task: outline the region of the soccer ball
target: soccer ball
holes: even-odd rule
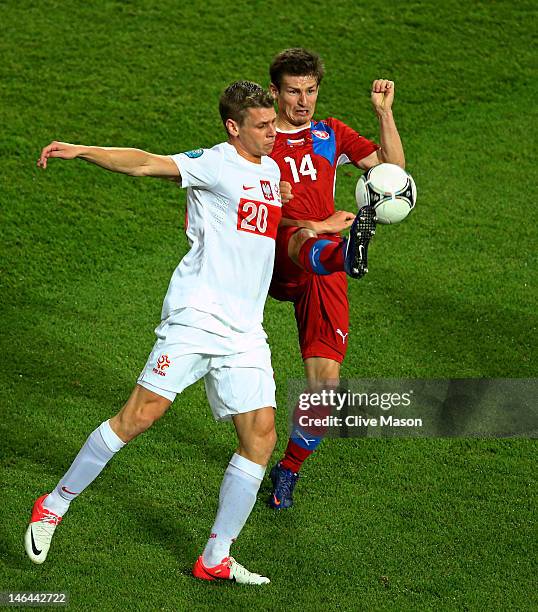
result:
[[[358,181],[356,186],[355,195],[359,209],[366,205],[373,206],[376,212],[376,219],[379,224],[394,224],[403,221],[415,206],[416,200],[416,188],[413,178],[404,170],[397,165],[388,163],[382,163],[368,170]]]

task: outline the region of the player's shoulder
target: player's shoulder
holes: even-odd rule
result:
[[[210,148],[204,149],[203,150],[207,157],[213,160],[220,159],[224,159],[230,153],[229,146],[227,142],[222,142],[217,144]]]
[[[280,176],[280,169],[276,161],[270,157],[268,156],[263,156],[262,159],[262,163],[265,169],[270,172],[276,174]]]
[[[222,145],[226,143],[221,143],[209,148],[201,147],[181,152],[174,156],[181,158],[187,158],[191,160],[195,160],[200,159],[201,162],[208,161],[214,162],[217,157],[222,157],[223,153]]]
[[[235,148],[228,142],[224,141],[213,146],[210,150],[215,154],[228,159],[235,159],[237,153]]]
[[[343,141],[349,138],[353,138],[360,135],[356,129],[351,127],[339,119],[333,117],[329,117],[318,122],[317,126],[322,126],[320,127],[313,126],[312,132],[315,136],[316,130],[325,130],[329,135],[333,137],[339,142]],[[324,136],[320,132],[319,136]]]
[[[347,132],[352,129],[340,120],[333,117],[327,117],[329,118],[314,120],[312,121],[310,130],[313,136],[317,138],[326,138],[338,137],[339,135],[343,135]]]
[[[320,123],[324,124],[336,131],[337,131],[348,128],[350,127],[342,121],[334,117],[329,117],[321,120]]]

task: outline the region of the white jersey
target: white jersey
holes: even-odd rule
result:
[[[187,187],[187,233],[190,249],[173,273],[162,309],[162,320],[182,308],[192,308],[214,316],[233,332],[249,332],[261,329],[264,307],[273,271],[276,234],[281,215],[281,203],[279,187],[280,172],[276,163],[266,155],[261,158],[261,164],[250,162],[239,155],[230,143],[221,143],[210,149],[201,149],[172,156],[181,174],[183,187]]]

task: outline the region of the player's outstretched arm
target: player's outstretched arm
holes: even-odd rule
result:
[[[380,123],[380,140],[381,148],[359,162],[360,167],[366,170],[380,163],[393,163],[405,169],[405,157],[401,140],[393,117],[392,108],[395,89],[394,82],[386,79],[377,79],[372,83],[371,94],[371,99],[372,105]]]
[[[111,171],[136,176],[146,176],[158,178],[177,179],[180,175],[177,167],[170,157],[154,154],[137,149],[127,148],[95,147],[54,141],[42,149],[37,165],[45,169],[50,158],[57,158],[66,160],[79,158]]]

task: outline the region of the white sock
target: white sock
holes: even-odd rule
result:
[[[108,462],[125,444],[113,431],[108,421],[104,421],[97,429],[92,432],[79,452],[69,469],[54,489],[43,502],[43,506],[59,516],[63,516],[68,509],[71,502],[98,476]]]
[[[250,514],[255,503],[257,494],[265,472],[265,467],[255,463],[237,454],[233,454],[225,473],[220,490],[218,511],[210,537],[203,553],[203,562],[206,567],[213,567],[219,564],[224,558],[229,556],[231,545],[239,535]]]

